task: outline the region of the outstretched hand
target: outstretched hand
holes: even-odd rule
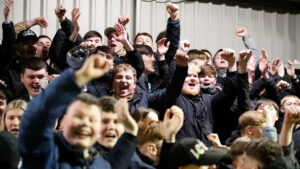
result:
[[[285,114],[284,121],[285,123],[294,124],[298,122],[300,122],[300,105],[298,102],[298,105],[290,106],[288,106],[285,110]]]
[[[43,16],[42,16],[40,17],[39,17],[35,19],[36,25],[38,25],[42,28],[47,28],[48,27],[48,23],[47,19]]]
[[[210,141],[211,141],[214,146],[218,147],[222,146],[221,142],[219,138],[218,134],[214,133],[210,133],[212,134],[207,135],[207,137],[209,140]]]
[[[247,37],[248,36],[248,32],[246,28],[244,27],[240,27],[236,29],[236,33],[235,31],[236,36],[243,37]]]
[[[72,14],[72,20],[74,27],[75,30],[78,31],[80,30],[80,25],[78,21],[78,20],[80,16],[81,15],[80,10],[79,8],[74,8],[72,11],[71,16]]]
[[[268,68],[268,57],[267,52],[263,49],[261,50],[262,56],[260,57],[259,64],[259,69],[262,75],[266,77],[267,76],[268,76],[267,70]]]
[[[164,58],[164,57],[168,50],[170,45],[170,41],[169,43],[168,41],[165,47],[165,42],[167,39],[168,38],[164,38],[160,39],[157,43],[157,51],[158,57],[160,61],[165,59]]]
[[[243,50],[239,52],[239,60],[238,73],[246,73],[247,71],[247,64],[252,54],[252,51],[249,49],[245,50]]]
[[[173,20],[174,21],[178,19],[179,7],[176,5],[172,3],[168,3],[167,8],[168,13],[170,14],[171,20]]]
[[[66,8],[61,4],[57,6],[54,11],[55,11],[55,13],[58,18],[60,22],[64,21],[65,19]]]
[[[278,58],[274,60],[270,66],[269,65],[267,72],[268,70],[269,75],[273,76],[272,77],[276,75],[278,72],[280,64],[280,59]]]
[[[4,17],[4,21],[6,24],[10,23],[10,18],[9,18],[12,6],[13,6],[14,0],[5,0],[5,6],[3,10]]]
[[[172,107],[166,110],[164,117],[163,124],[165,139],[165,141],[169,143],[173,143],[176,141],[175,138],[175,137],[177,133],[181,128],[183,124],[184,113],[183,113],[182,109],[176,106],[172,106]]]
[[[293,79],[296,79],[297,78],[294,67],[294,63],[292,61],[288,60],[287,59],[288,67],[286,67],[287,74]]]
[[[81,68],[75,72],[75,80],[79,87],[83,86],[86,83],[94,79],[101,77],[109,70],[109,66],[104,56],[103,56],[99,54],[95,54],[90,56],[89,56]]]
[[[127,39],[127,33],[123,25],[119,23],[116,23],[114,26],[115,31],[116,29],[117,35],[116,40],[122,43],[122,44],[126,43]]]
[[[235,54],[234,50],[233,50],[229,48],[225,48],[221,53],[221,57],[227,61],[228,63],[228,71],[232,72],[237,70],[236,61]]]
[[[178,49],[175,56],[176,61],[177,65],[183,67],[188,66],[188,62],[189,60],[187,53],[179,49]]]
[[[138,132],[138,126],[136,122],[132,117],[129,112],[128,103],[126,98],[122,98],[117,101],[114,108],[116,115],[117,113],[118,119],[123,123],[126,132],[131,133],[131,134],[136,136]]]
[[[118,19],[118,23],[119,23],[125,27],[126,24],[129,23],[130,19],[128,15],[121,15]]]
[[[190,43],[189,40],[181,40],[179,43],[179,49],[185,52],[187,52],[188,51],[190,47]]]

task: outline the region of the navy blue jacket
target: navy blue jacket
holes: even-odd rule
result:
[[[172,105],[173,105],[175,100],[180,94],[182,87],[183,84],[187,74],[187,71],[188,67],[186,66],[187,67],[176,66],[176,71],[175,69],[174,75],[171,82],[169,86],[163,89],[160,89],[152,93],[151,93],[144,91],[137,93],[135,93],[133,99],[127,102],[129,102],[129,108],[131,113],[133,113],[137,108],[142,107],[149,107],[159,111],[163,118],[163,115],[164,111]]]
[[[55,134],[53,130],[54,128],[56,119],[61,116],[68,106],[81,91],[81,90],[75,82],[74,77],[74,71],[69,69],[64,72],[48,86],[46,90],[42,91],[41,93],[31,100],[22,118],[22,122],[20,127],[19,144],[19,150],[23,163],[22,168],[55,169],[77,169],[85,167],[92,169],[93,168],[111,168],[109,162],[105,160],[94,151],[91,148],[89,152],[91,158],[85,159],[83,155],[83,151],[75,148],[68,143],[64,138],[61,133]]]
[[[176,136],[177,139],[188,137],[192,137],[200,139],[203,143],[207,145],[211,145],[210,141],[207,139],[207,135],[214,131],[214,121],[216,120],[220,121],[225,114],[225,112],[220,112],[220,110],[225,110],[232,105],[234,99],[236,95],[236,73],[233,73],[226,78],[225,77],[224,84],[224,89],[220,92],[215,95],[204,94],[200,93],[195,96],[190,95],[182,94],[176,99],[176,105],[183,109],[184,113],[184,122],[182,127],[179,131]]]

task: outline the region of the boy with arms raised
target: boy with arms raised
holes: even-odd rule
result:
[[[24,122],[21,126],[19,141],[19,148],[23,163],[22,168],[100,168],[111,168],[110,163],[102,158],[96,151],[91,148],[99,137],[100,133],[101,110],[98,106],[98,100],[94,97],[88,94],[79,94],[83,85],[93,79],[103,76],[108,70],[108,65],[104,58],[98,55],[92,55],[87,60],[81,69],[75,72],[70,69],[62,73],[59,78],[49,85],[49,87],[37,96],[29,103],[28,108],[23,117]],[[137,125],[127,112],[129,111],[119,111],[126,125],[126,131],[134,137],[137,135]],[[136,148],[136,139],[128,140],[130,146],[124,146],[120,153],[129,153],[123,157],[128,157],[128,162]],[[66,109],[66,113],[64,119],[64,131],[54,134],[53,129],[57,118],[60,117]],[[124,104],[119,104],[123,107],[127,106]],[[123,166],[128,164],[119,164]],[[61,94],[58,97],[57,93]],[[127,103],[123,101],[121,103]]]

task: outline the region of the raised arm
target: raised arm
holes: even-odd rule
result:
[[[16,34],[17,34],[23,30],[29,29],[34,26],[37,25],[38,25],[42,28],[46,28],[48,27],[48,23],[47,19],[43,16],[42,16],[40,17],[39,17],[29,20],[17,23],[14,27],[15,27]]]
[[[169,49],[166,54],[166,61],[169,66],[173,60],[179,45],[180,37],[180,21],[178,17],[179,12],[179,8],[177,5],[170,3],[169,2],[166,8],[170,16],[170,17],[168,20],[166,34],[167,42],[170,42],[170,46]]]
[[[43,91],[32,100],[29,104],[26,111],[24,113],[20,129],[19,141],[20,153],[24,155],[26,153],[29,158],[28,154],[32,154],[36,151],[40,151],[40,145],[43,144],[53,145],[54,127],[56,119],[62,115],[68,106],[73,100],[81,91],[80,87],[92,79],[100,77],[108,71],[108,64],[102,56],[96,55],[91,55],[84,64],[82,68],[75,72],[69,69],[64,72],[56,79]],[[43,149],[44,154],[51,153],[51,146],[49,146],[47,150]],[[42,156],[35,158],[43,158]]]
[[[10,14],[12,6],[13,6],[14,0],[5,0],[5,6],[3,11],[4,17],[4,22],[5,24],[9,24],[11,22],[10,18]]]
[[[287,106],[285,106],[284,110],[285,116],[284,114],[284,119],[281,130],[279,138],[279,143],[282,147],[283,148],[284,156],[285,156],[290,159],[295,166],[298,165],[297,161],[295,158],[293,150],[294,148],[293,149],[292,135],[293,129],[296,123],[300,122],[300,107],[299,103],[294,104]],[[297,167],[298,168],[300,166],[297,166]]]
[[[257,47],[254,40],[248,33],[248,31],[246,27],[240,27],[236,29],[236,36],[238,36],[242,38],[243,42],[243,43],[247,49],[251,49],[253,55],[256,56],[260,56],[260,52]],[[258,62],[257,63],[258,65]]]
[[[176,68],[173,76],[169,85],[164,89],[155,91],[154,93],[149,94],[148,103],[149,101],[149,106],[161,112],[164,112],[160,115],[163,115],[165,111],[166,109],[175,103],[175,99],[180,95],[184,81],[187,75],[188,63],[188,57],[185,51],[177,50],[176,56]]]
[[[72,34],[69,36],[69,40],[73,42],[75,42],[79,34],[80,29],[80,25],[78,21],[79,18],[81,14],[79,8],[74,8],[72,11],[72,22],[74,26],[74,27]]]
[[[124,27],[124,26],[119,23],[116,23],[114,27],[117,33],[117,36],[113,34],[112,36],[115,36],[115,39],[123,44],[123,45],[127,52],[125,58],[126,56],[126,61],[123,62],[128,63],[132,65],[135,69],[137,73],[137,79],[141,76],[144,69],[144,63],[142,58],[139,52],[133,48],[127,37],[127,33]]]
[[[244,50],[239,53],[239,61],[238,72],[237,91],[238,110],[238,115],[242,114],[242,113],[251,109],[250,99],[249,92],[248,74],[247,71],[247,64],[252,54],[252,52],[249,48],[248,50]],[[246,77],[243,77],[244,76]]]
[[[16,54],[16,36],[13,24],[10,19],[10,15],[11,9],[13,5],[14,1],[12,0],[5,0],[5,6],[3,10],[4,17],[4,21],[2,25],[3,35],[2,45],[0,59],[1,60],[0,65],[0,71],[5,74],[5,68],[8,68],[10,64],[11,61]]]

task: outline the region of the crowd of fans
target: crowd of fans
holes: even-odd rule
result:
[[[190,45],[189,41],[180,39],[179,7],[169,2],[166,8],[170,16],[167,22],[167,28],[156,37],[156,51],[153,44],[153,38],[149,33],[141,32],[135,36],[133,43],[129,41],[126,26],[131,19],[125,15],[120,16],[114,26],[105,29],[104,34],[108,38],[107,46],[102,40],[102,35],[98,31],[90,30],[83,37],[79,34],[80,28],[80,8],[73,8],[70,19],[65,16],[67,11],[63,5],[56,6],[55,13],[61,26],[53,38],[43,35],[37,36],[30,28],[37,25],[45,29],[48,25],[46,17],[40,17],[15,24],[9,19],[14,0],[4,0],[5,4],[4,11],[3,36],[0,60],[0,168],[76,169],[80,168],[147,169],[231,169],[254,169],[283,168],[290,169],[299,168],[300,151],[300,76],[296,74],[293,63],[287,59],[288,66],[284,67],[281,59],[269,60],[267,52],[263,49],[259,50],[245,27],[241,27],[236,30],[236,36],[241,37],[246,49],[237,53],[229,48],[219,50],[213,55],[206,49],[189,49]]]

